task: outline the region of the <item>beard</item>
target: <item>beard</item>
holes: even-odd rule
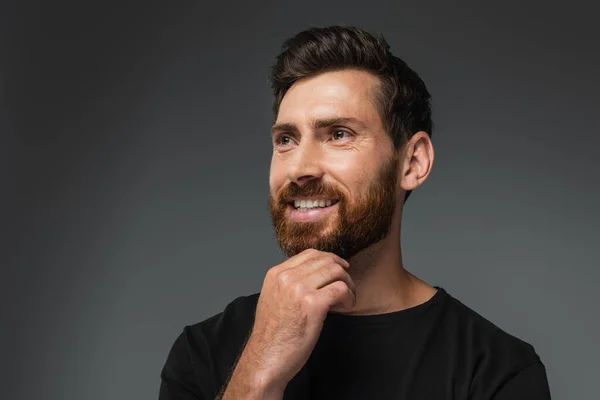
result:
[[[361,251],[382,240],[387,236],[390,230],[396,205],[396,191],[398,158],[395,154],[384,164],[362,198],[350,199],[334,186],[318,180],[311,180],[301,186],[293,182],[280,191],[276,198],[269,196],[269,204],[273,225],[279,246],[286,256],[291,257],[309,248],[333,253],[347,260]],[[296,196],[318,196],[337,200],[338,211],[316,221],[304,222],[293,222],[288,216],[291,199]]]

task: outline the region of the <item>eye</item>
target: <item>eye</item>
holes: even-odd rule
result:
[[[336,130],[332,133],[333,140],[339,140],[344,138],[344,135],[350,136],[352,135],[348,132],[344,130],[338,130],[340,129]]]
[[[284,135],[282,134],[275,139],[275,144],[281,146],[286,146],[290,144],[291,142],[291,137],[286,135]]]

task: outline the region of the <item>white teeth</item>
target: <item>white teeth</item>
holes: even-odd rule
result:
[[[294,207],[298,209],[308,209],[320,207],[326,207],[331,206],[331,205],[333,201],[331,200],[319,199],[321,200],[294,200]]]

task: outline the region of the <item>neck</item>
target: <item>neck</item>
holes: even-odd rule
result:
[[[365,315],[386,313],[403,310],[423,303],[431,298],[437,290],[405,269],[402,260],[402,254],[400,242],[400,216],[396,216],[392,229],[386,238],[359,253],[350,259],[350,267],[348,271],[356,286],[356,304],[352,311],[344,313],[352,315]]]

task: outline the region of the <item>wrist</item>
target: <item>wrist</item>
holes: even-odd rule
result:
[[[240,383],[236,378],[232,378],[227,387],[220,400],[237,400],[241,399],[248,400],[282,400],[285,388],[278,385],[273,381],[269,379],[264,379],[257,375],[255,380],[250,379]]]
[[[279,393],[283,394],[289,380],[285,379],[284,374],[270,362],[264,360],[259,349],[264,347],[250,336],[246,344],[243,352],[238,363],[243,369],[247,375],[252,377],[251,381],[259,388],[261,392],[266,394],[271,393]]]
[[[287,382],[281,382],[275,374],[270,373],[266,372],[256,374],[256,386],[261,394],[261,398],[265,400],[271,400],[282,399],[285,389],[287,385]]]
[[[222,400],[254,399],[259,400],[281,400],[286,386],[288,382],[281,382],[280,377],[278,380],[278,375],[265,370],[261,370],[254,362],[248,360],[248,352],[245,352],[239,360],[229,381]]]

